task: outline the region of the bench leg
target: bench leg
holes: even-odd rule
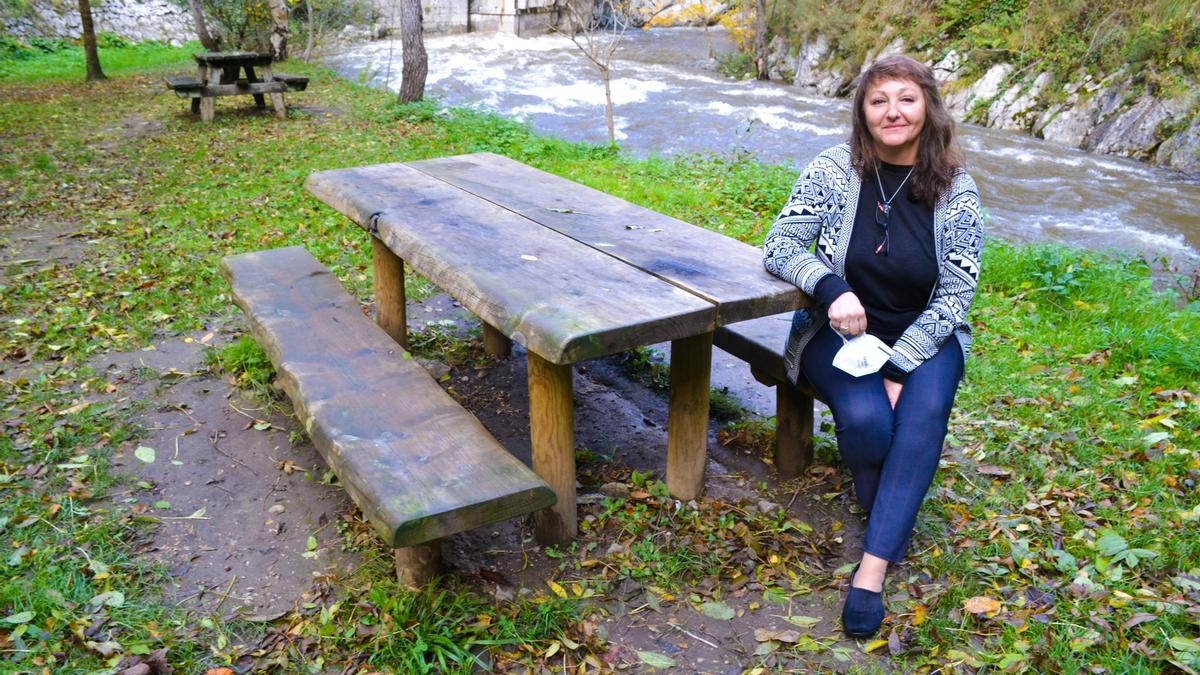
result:
[[[286,105],[283,93],[271,93],[270,95],[277,117],[282,119],[286,117]],[[262,70],[262,81],[270,83],[275,81],[270,66],[264,66]]]
[[[200,108],[201,120],[204,122],[212,122],[215,117],[215,97],[211,96],[205,96],[201,98]]]
[[[709,393],[713,333],[709,333],[673,341],[670,356],[670,384],[668,426],[667,486],[671,496],[684,501],[698,497],[702,493],[708,440]]]
[[[535,514],[535,534],[538,542],[545,545],[566,543],[577,535],[576,487],[571,365],[555,365],[530,351],[528,357],[530,428],[533,469],[553,490],[557,498],[556,505]]]
[[[191,110],[192,114],[196,114],[200,113],[201,109],[201,97],[193,97],[190,99],[191,105]]]
[[[434,540],[417,546],[397,548],[394,552],[396,575],[401,584],[414,588],[418,588],[425,585],[439,573],[441,564],[440,540]]]
[[[489,356],[500,358],[507,358],[511,353],[511,340],[499,330],[484,322],[483,325],[483,339],[485,351]]]
[[[377,322],[384,331],[407,350],[406,298],[404,283],[404,265],[402,259],[397,256],[377,237],[371,236],[374,270],[374,292],[377,314]]]
[[[253,66],[247,65],[244,68],[248,82],[257,82],[258,80]],[[255,103],[255,107],[259,109],[265,108],[265,99],[263,94],[253,94],[253,98]]]
[[[783,477],[792,478],[800,475],[812,462],[813,448],[813,399],[787,384],[782,384],[776,387],[777,403],[777,440],[775,452],[775,467]]]

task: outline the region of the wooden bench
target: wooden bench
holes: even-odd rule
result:
[[[812,463],[813,405],[820,398],[807,384],[793,385],[787,378],[783,352],[791,325],[792,311],[722,326],[715,330],[713,345],[748,363],[756,380],[765,385],[776,387],[777,437],[775,452],[775,465],[780,474],[788,478],[797,476]]]
[[[556,498],[549,486],[523,463],[514,457],[467,411],[457,404],[403,349],[360,311],[359,303],[348,294],[333,275],[300,246],[227,256],[220,267],[232,287],[234,302],[246,313],[254,337],[268,354],[306,432],[365,516],[395,552],[397,575],[409,585],[422,585],[437,572],[440,556],[439,538],[555,505]]]
[[[246,79],[239,79],[232,82],[206,86],[200,79],[189,75],[175,75],[163,77],[167,87],[181,98],[191,98],[192,113],[201,113],[201,102],[204,97],[210,97],[233,95],[252,95],[258,107],[264,107],[265,103],[262,95],[292,91],[305,91],[308,83],[308,77],[280,74],[273,74],[273,82],[251,82]]]

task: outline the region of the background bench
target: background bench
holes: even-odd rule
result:
[[[247,314],[252,332],[275,366],[280,384],[293,401],[296,413],[312,441],[365,516],[389,545],[396,548],[396,571],[402,582],[420,586],[436,573],[440,557],[438,540],[444,536],[553,506],[556,497],[547,484],[492,437],[474,416],[457,404],[404,350],[360,311],[359,303],[301,246],[228,256],[221,263],[222,272],[232,285],[234,302]]]
[[[776,386],[777,438],[775,452],[775,465],[780,474],[788,478],[798,476],[812,462],[813,410],[814,400],[820,398],[806,383],[798,387],[788,381],[784,364],[783,351],[791,325],[792,312],[725,325],[715,330],[713,345],[748,363],[755,379],[767,386]]]
[[[308,77],[283,74],[272,74],[272,82],[251,82],[245,78],[226,83],[215,84],[207,86],[197,77],[189,75],[174,75],[163,77],[166,84],[179,98],[191,98],[192,113],[200,112],[201,98],[206,97],[237,95],[253,95],[257,106],[264,107],[263,95],[268,94],[307,90]]]

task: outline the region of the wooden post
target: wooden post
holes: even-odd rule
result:
[[[260,81],[257,77],[253,65],[245,65],[244,70],[246,74],[248,82],[252,83]],[[263,94],[253,94],[253,98],[255,103],[256,108],[261,109],[265,108],[265,100]]]
[[[497,329],[483,321],[483,339],[485,351],[488,355],[498,358],[507,358],[511,353],[511,340],[505,335]]]
[[[418,588],[425,585],[439,573],[441,564],[441,539],[436,539],[417,546],[396,548],[394,552],[395,566],[397,577],[401,584],[414,588]]]
[[[286,118],[286,106],[283,93],[271,93],[270,95],[277,117],[282,119]],[[269,65],[262,68],[262,77],[264,82],[274,82],[273,72]]]
[[[201,118],[202,122],[212,122],[215,117],[215,96],[204,96],[201,98],[200,109]]]
[[[670,358],[670,384],[668,426],[667,486],[671,496],[686,501],[697,497],[702,493],[707,449],[710,375],[713,332],[672,341]]]
[[[793,478],[800,475],[812,462],[813,448],[813,399],[786,382],[776,386],[777,406],[777,436],[775,454],[775,466],[779,473],[785,478]]]
[[[374,292],[377,315],[377,322],[384,331],[407,350],[406,299],[404,284],[404,261],[398,257],[377,237],[371,236],[374,270]]]
[[[533,469],[553,490],[557,498],[556,506],[535,513],[535,534],[538,542],[545,545],[567,543],[577,534],[576,489],[571,366],[554,364],[529,351],[528,364],[530,423]]]

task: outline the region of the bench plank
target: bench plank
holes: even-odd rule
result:
[[[284,83],[291,91],[305,91],[310,78],[305,77],[279,73],[274,73],[273,77],[275,81]]]
[[[229,256],[221,262],[222,272],[232,285],[234,302],[246,312],[253,333],[276,366],[279,382],[291,398],[309,436],[364,514],[391,547],[410,546],[554,505],[556,498],[545,482],[503,448],[470,413],[459,406],[416,362],[405,358],[403,350],[367,318],[337,280],[301,246]]]
[[[565,236],[403,164],[386,164],[314,173],[305,182],[309,191],[385,242],[390,250],[489,324],[548,361],[559,365],[620,352],[638,345],[651,344],[711,331],[718,315],[714,304],[650,276],[598,250],[580,246]],[[563,305],[574,308],[569,313],[558,310]]]
[[[602,192],[490,152],[412,162],[412,167],[539,222],[578,241],[602,248],[604,252],[719,305],[719,323],[731,323],[755,316],[807,306],[807,299],[795,286],[768,274],[761,266],[761,250],[716,232],[705,230]]]

